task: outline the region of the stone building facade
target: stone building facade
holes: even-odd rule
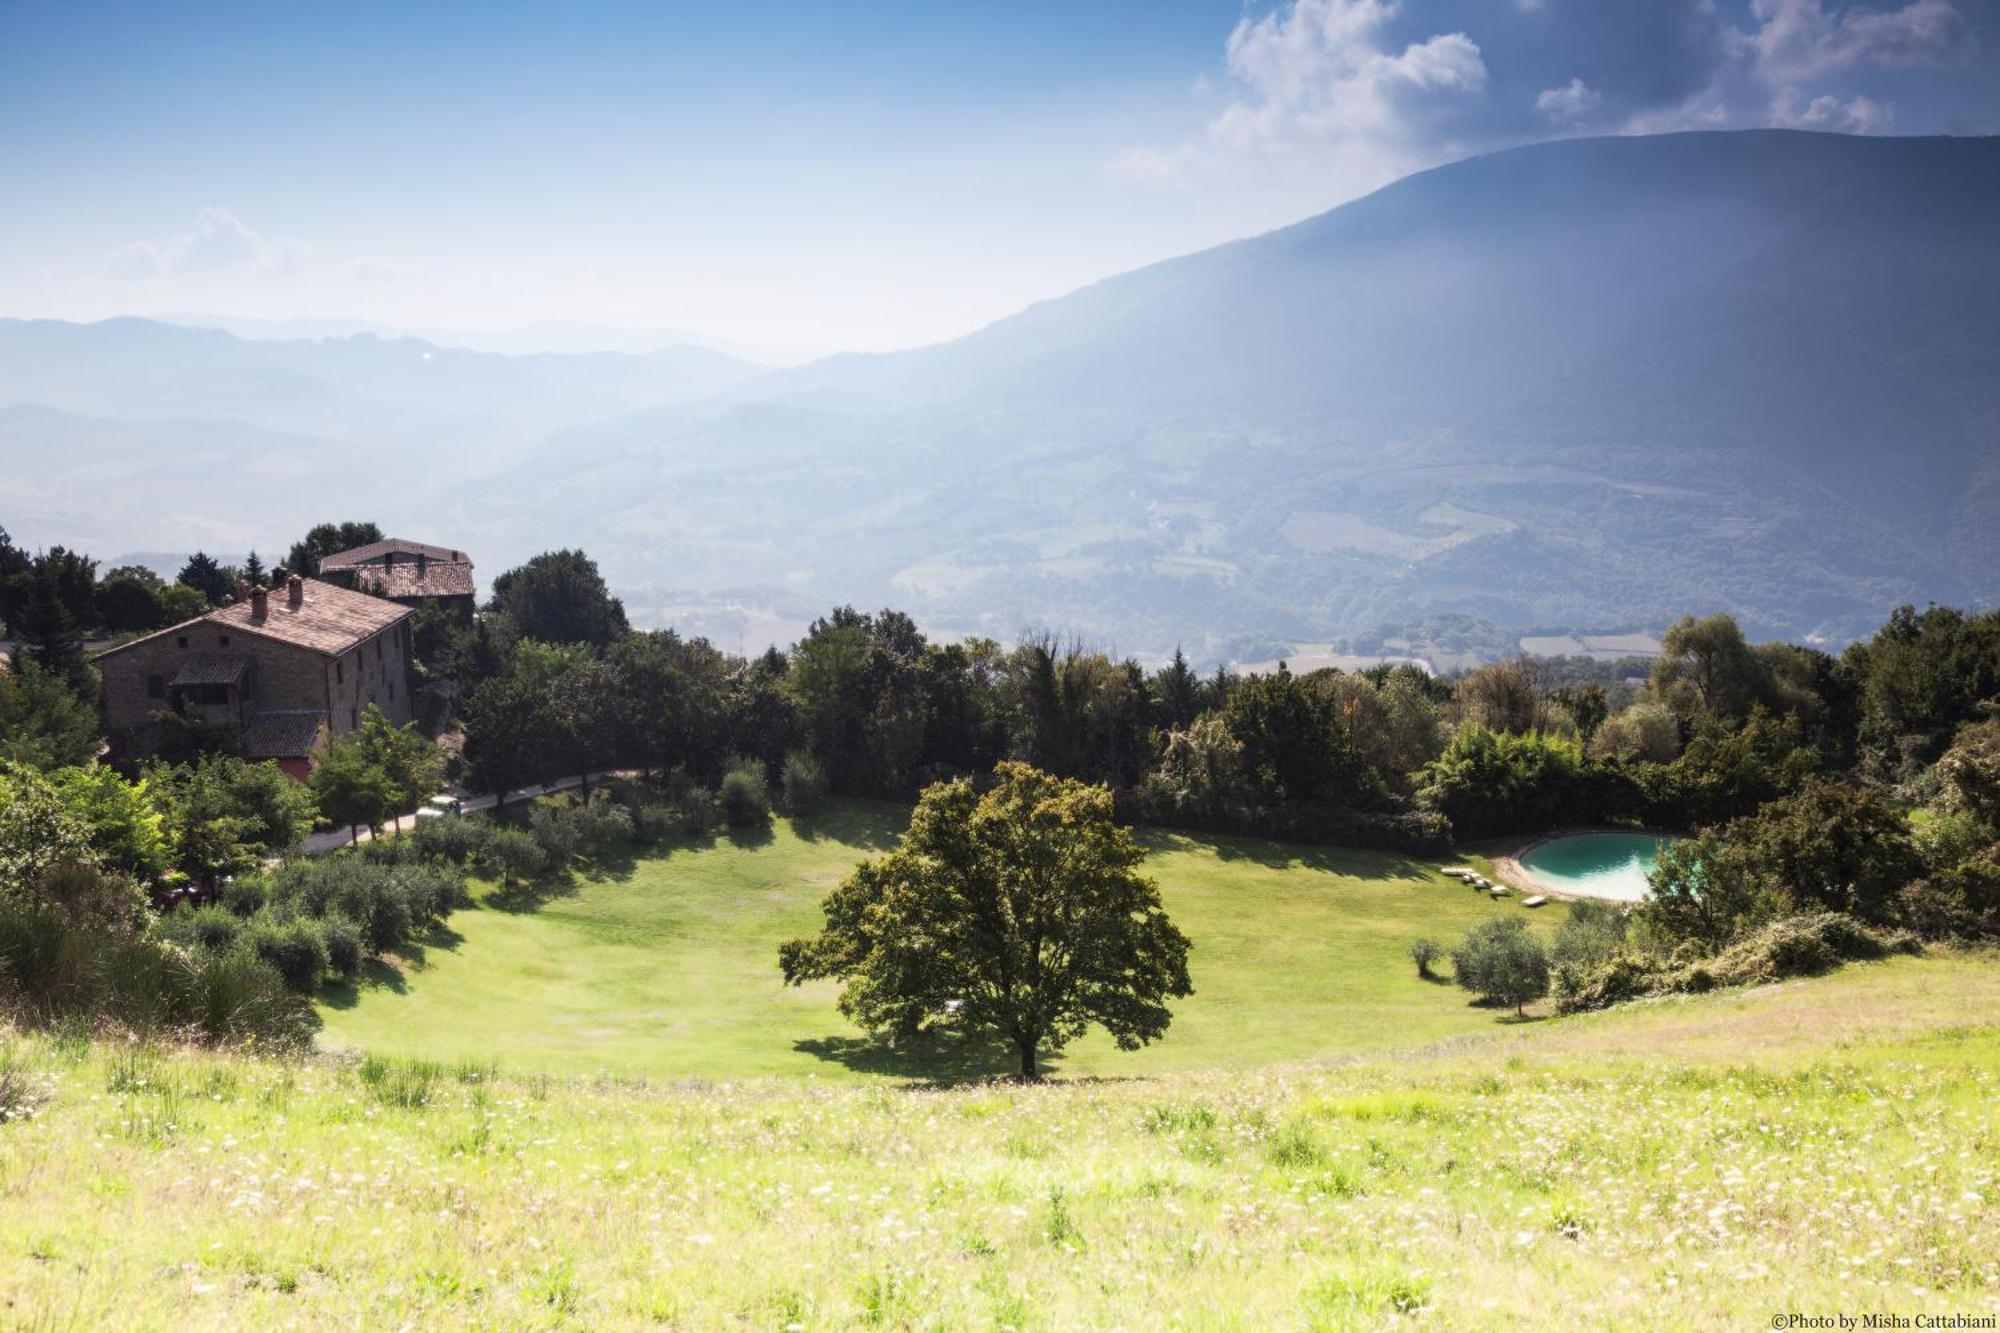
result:
[[[301,778],[327,736],[357,729],[366,706],[373,704],[398,726],[412,717],[409,607],[323,582],[294,577],[279,591],[240,589],[237,597],[204,615],[108,650],[94,659],[102,674],[104,714],[114,748],[128,754],[147,754],[157,741],[158,714],[169,711],[219,724],[236,733],[248,758],[274,760]]]

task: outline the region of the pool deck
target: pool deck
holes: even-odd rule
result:
[[[1537,877],[1526,869],[1521,859],[1535,848],[1558,839],[1585,834],[1632,834],[1670,838],[1684,836],[1666,830],[1609,826],[1577,826],[1550,831],[1525,841],[1504,854],[1491,857],[1496,879],[1519,891],[1543,895],[1568,902],[1581,900],[1630,904],[1631,900],[1601,895],[1580,894]]]

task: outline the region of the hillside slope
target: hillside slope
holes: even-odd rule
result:
[[[0,1298],[30,1322],[104,1326],[748,1327],[1279,1328],[1381,1327],[1417,1310],[1441,1328],[1591,1327],[1735,1329],[1785,1311],[1984,1312],[2000,1273],[2000,1168],[1991,1152],[2000,974],[1989,961],[1930,958],[1855,968],[1825,979],[1528,1025],[1389,1058],[1229,1073],[935,1091],[771,1080],[724,1084],[525,1080],[480,1065],[278,1063],[65,1040],[4,1038],[11,1116],[0,1128],[0,1165],[26,1205],[0,1210]]]

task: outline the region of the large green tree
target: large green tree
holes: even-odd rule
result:
[[[208,606],[218,605],[224,597],[230,594],[234,584],[235,571],[203,552],[199,551],[190,556],[176,576],[176,583],[192,588],[201,594]]]
[[[56,672],[49,671],[32,659],[22,659],[10,670],[0,665],[0,758],[44,769],[85,763],[97,752],[101,732],[96,708]]]
[[[374,522],[349,521],[323,523],[313,526],[302,539],[291,546],[284,565],[289,572],[309,577],[319,577],[321,562],[325,557],[383,540],[383,531]]]
[[[561,550],[536,556],[524,565],[502,573],[493,581],[490,609],[508,617],[524,637],[559,644],[585,643],[601,647],[628,629],[621,600],[612,596],[595,563],[582,550]]]
[[[934,784],[920,798],[905,841],[896,851],[864,863],[825,901],[826,926],[818,938],[789,941],[779,953],[788,984],[833,976],[843,980],[841,1011],[870,1031],[903,1038],[938,1025],[998,1035],[1014,1049],[1022,1078],[1038,1077],[1038,1051],[1056,1051],[1093,1025],[1104,1027],[1121,1049],[1134,1049],[1163,1035],[1172,1017],[1164,1001],[1192,994],[1187,969],[1188,940],[1167,918],[1156,885],[1138,871],[1144,855],[1131,833],[1114,822],[1109,789],[1053,776],[1020,763],[1000,764],[995,786],[982,795],[966,780]]]

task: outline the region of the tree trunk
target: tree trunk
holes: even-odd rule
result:
[[[1036,1041],[1032,1038],[1021,1038],[1016,1040],[1019,1054],[1019,1076],[1025,1081],[1038,1081],[1039,1075],[1036,1060]]]

